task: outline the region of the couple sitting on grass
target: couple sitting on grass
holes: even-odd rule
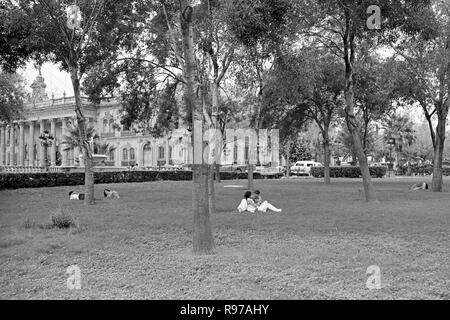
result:
[[[282,210],[277,208],[271,204],[266,201],[263,202],[259,190],[255,190],[253,195],[250,191],[245,192],[244,197],[241,202],[237,209],[240,213],[246,211],[254,213],[256,211],[266,212],[268,209],[275,212],[282,212]]]

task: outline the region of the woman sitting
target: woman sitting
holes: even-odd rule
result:
[[[277,208],[271,204],[266,201],[265,201],[261,203],[255,203],[255,202],[252,198],[252,192],[248,191],[244,193],[244,198],[241,202],[238,208],[239,213],[240,212],[245,211],[252,212],[252,213],[258,210],[258,211],[265,212],[269,209],[275,212],[282,212],[282,210]],[[258,196],[259,198],[259,193]]]

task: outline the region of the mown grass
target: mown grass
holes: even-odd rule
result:
[[[109,185],[120,193],[121,200],[102,199],[103,185],[96,186],[97,205],[86,208],[81,201],[67,201],[67,193],[75,187],[0,191],[0,299],[109,299],[414,299],[450,299],[450,197],[450,193],[414,192],[407,189],[418,179],[386,179],[374,180],[380,203],[365,204],[362,200],[360,180],[336,179],[330,187],[315,179],[295,179],[277,181],[255,181],[264,198],[284,209],[281,214],[237,214],[235,209],[245,189],[223,188],[231,183],[245,186],[245,181],[227,181],[216,185],[217,199],[217,213],[212,217],[216,247],[215,254],[208,256],[196,256],[192,254],[191,182],[158,182]],[[68,229],[34,227],[50,223],[50,215],[63,207],[76,220],[76,227]],[[368,290],[366,270],[372,264],[381,268],[382,290]],[[67,290],[67,267],[76,264],[81,268],[82,289]]]

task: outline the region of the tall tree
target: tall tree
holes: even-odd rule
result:
[[[214,138],[213,142],[210,146],[213,156],[210,162],[209,174],[209,194],[210,212],[215,213],[214,171],[216,177],[216,181],[220,181],[220,167],[219,160],[222,154],[222,142],[218,120],[220,99],[220,86],[234,58],[235,42],[230,32],[225,19],[231,7],[227,2],[223,3],[212,0],[205,0],[198,6],[197,13],[198,20],[195,25],[195,29],[197,37],[198,46],[201,51],[203,63],[198,64],[204,68],[200,73],[202,77],[206,125],[214,132]]]
[[[324,184],[330,184],[331,141],[330,136],[330,128],[335,121],[338,115],[338,111],[341,107],[343,102],[342,95],[343,90],[340,69],[335,57],[323,50],[310,46],[299,50],[295,50],[277,58],[276,67],[274,68],[272,85],[274,86],[274,93],[277,98],[276,100],[287,102],[291,105],[297,106],[296,113],[302,114],[308,117],[318,125],[322,138],[322,145],[324,157]],[[289,116],[297,116],[296,114],[290,113]]]
[[[247,105],[250,109],[252,127],[257,131],[257,147],[259,144],[259,131],[262,127],[262,115],[261,113],[264,93],[270,78],[270,73],[274,65],[275,56],[280,53],[283,43],[292,34],[288,27],[289,21],[289,17],[294,14],[291,11],[292,6],[289,0],[256,0],[249,3],[242,1],[231,1],[233,4],[233,9],[228,18],[230,29],[238,41],[244,46],[240,56],[236,58],[237,64],[236,76],[239,84],[247,93]],[[253,165],[249,160],[248,171],[248,188],[253,190]],[[259,162],[258,146],[256,150],[251,150],[251,153],[256,152],[256,162]],[[252,154],[250,158],[254,158]]]
[[[395,33],[389,38],[391,46],[400,57],[403,62],[402,77],[399,81],[401,86],[404,90],[405,96],[419,103],[422,109],[429,128],[434,150],[432,190],[440,193],[443,189],[442,165],[445,146],[446,128],[446,123],[450,106],[450,3],[443,1],[431,1],[432,6],[425,6],[417,10],[411,21],[410,32],[401,34]],[[437,120],[435,125],[433,119]]]
[[[338,0],[334,1],[320,0],[317,5],[310,3],[303,13],[302,16],[309,26],[303,33],[310,37],[310,41],[315,40],[321,43],[331,52],[340,58],[343,64],[345,106],[344,110],[347,127],[351,134],[355,151],[360,165],[363,181],[364,193],[366,201],[376,201],[376,196],[369,170],[367,159],[358,130],[358,123],[355,113],[355,65],[359,51],[359,46],[363,40],[372,44],[380,33],[404,27],[409,22],[410,12],[415,6],[427,1],[408,1],[378,0],[376,8],[382,12],[383,16],[375,17],[378,21],[373,28],[369,21],[373,18],[367,13],[369,9],[373,9],[373,1],[362,0],[357,2],[350,0]],[[378,25],[382,24],[382,29],[378,31],[372,29],[379,29]]]
[[[193,4],[186,0],[180,1],[166,1],[136,1],[135,11],[141,18],[135,32],[128,39],[132,50],[124,52],[119,56],[113,56],[92,72],[85,83],[89,88],[90,95],[99,100],[108,95],[119,93],[124,101],[125,117],[122,122],[128,126],[136,125],[144,132],[156,135],[167,134],[177,126],[178,119],[191,131],[194,151],[192,203],[194,221],[193,248],[196,254],[212,253],[214,246],[208,199],[208,167],[203,158],[203,138],[205,115],[205,69],[202,64],[196,24],[201,21],[205,2]],[[178,99],[181,92],[184,103]],[[156,119],[161,120],[156,122],[155,126],[151,123]]]
[[[186,81],[184,97],[186,106],[192,112],[192,126],[193,130],[192,134],[193,144],[193,188],[192,195],[193,199],[194,229],[193,248],[195,253],[200,254],[207,254],[213,252],[214,244],[209,212],[208,191],[208,166],[205,162],[203,156],[203,129],[204,121],[203,117],[202,90],[198,77],[198,73],[196,69],[196,65],[193,28],[193,7],[189,5],[188,0],[180,0],[180,22],[183,39],[183,48],[185,63],[184,73]]]
[[[299,138],[299,133],[303,131],[309,120],[306,115],[308,107],[307,103],[287,92],[293,93],[291,88],[285,84],[285,73],[278,69],[283,67],[279,66],[271,78],[263,97],[263,103],[261,112],[262,120],[262,125],[267,128],[279,128],[279,137],[282,148],[282,153],[286,160],[286,176],[290,176],[290,166],[291,161],[304,160],[297,157],[308,153],[311,158],[310,152],[306,151],[302,142]]]
[[[362,53],[355,66],[356,71],[355,78],[355,102],[356,116],[361,124],[362,139],[363,149],[368,157],[371,149],[370,141],[374,139],[372,135],[376,134],[374,127],[395,109],[399,107],[402,103],[400,91],[396,84],[397,78],[395,75],[397,67],[397,63],[391,58],[384,61],[375,53],[371,52],[370,48],[364,51],[365,46],[363,44],[362,49]]]
[[[132,32],[135,21],[132,8],[127,1],[98,0],[94,1],[86,0],[79,0],[75,6],[72,1],[33,0],[26,0],[17,2],[10,2],[6,11],[1,11],[2,30],[8,30],[8,35],[16,35],[15,44],[10,49],[18,50],[19,54],[15,60],[10,57],[4,60],[11,69],[21,65],[27,58],[36,58],[39,62],[48,61],[60,63],[63,69],[69,72],[71,79],[75,97],[75,109],[82,146],[85,169],[85,204],[94,204],[94,183],[92,150],[86,136],[87,120],[84,114],[81,98],[81,91],[80,80],[87,71],[99,62],[117,53],[120,48],[127,47],[127,37]],[[23,33],[23,23],[26,23],[27,30]],[[9,15],[10,11],[15,14]]]

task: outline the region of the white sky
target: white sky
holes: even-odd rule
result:
[[[47,84],[46,90],[48,97],[51,98],[53,92],[55,99],[61,98],[65,90],[67,98],[73,96],[73,90],[69,73],[60,70],[58,65],[51,63],[44,63],[41,70],[46,86]],[[29,62],[25,68],[18,70],[18,73],[24,77],[26,81],[25,87],[28,92],[32,92],[30,86],[38,75],[38,71],[35,67],[33,62]],[[414,122],[419,123],[423,122],[423,115],[420,108],[413,108],[407,111]],[[381,53],[385,53],[385,58],[391,54],[382,48]]]
[[[73,90],[71,82],[70,75],[66,72],[60,71],[59,66],[55,64],[51,63],[44,63],[41,70],[43,76],[45,80],[46,87],[46,91],[49,98],[54,94],[55,99],[63,96],[63,92],[65,91],[67,97],[73,96]],[[38,70],[34,67],[34,63],[30,61],[25,68],[18,70],[18,73],[22,75],[26,81],[26,91],[31,92],[30,86],[39,74]]]

